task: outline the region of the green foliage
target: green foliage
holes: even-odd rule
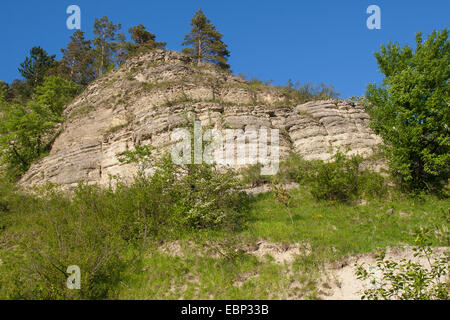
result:
[[[245,168],[241,169],[241,178],[242,184],[249,187],[250,188],[254,188],[271,182],[272,180],[270,176],[262,176],[261,173],[261,168],[262,168],[261,164],[255,164],[257,165],[252,165]]]
[[[231,170],[223,173],[218,171],[214,166],[205,164],[197,165],[174,165],[170,156],[164,156],[159,160],[155,160],[151,154],[152,150],[149,146],[136,146],[135,151],[127,151],[119,161],[139,164],[139,172],[136,182],[156,188],[161,195],[161,199],[168,197],[166,201],[168,211],[163,215],[172,221],[176,221],[175,225],[194,229],[215,228],[219,227],[232,229],[239,228],[243,218],[241,213],[246,207],[247,203],[245,194],[240,191],[239,180],[235,178],[235,173]],[[145,173],[151,166],[155,171],[150,178]],[[167,207],[160,204],[159,207]]]
[[[284,188],[282,184],[278,184],[273,183],[272,185],[272,189],[275,196],[275,199],[284,206],[287,212],[292,224],[294,225],[293,215],[292,215],[290,207],[291,205],[292,198],[285,188]]]
[[[100,19],[95,19],[93,32],[96,37],[94,38],[93,42],[95,46],[95,63],[97,70],[97,77],[100,77],[105,72],[110,69],[114,67],[114,55],[117,54],[119,47],[117,41],[123,41],[123,35],[119,32],[121,28],[121,24],[115,24],[108,19],[109,18],[105,16]]]
[[[24,62],[20,66],[19,71],[23,77],[27,80],[32,88],[39,86],[42,82],[48,71],[54,64],[56,55],[49,56],[45,50],[40,47],[33,47],[30,51],[30,57],[27,57]]]
[[[9,85],[5,82],[0,80],[0,100],[4,100],[4,101],[8,99],[9,93]]]
[[[383,138],[387,157],[394,174],[398,177],[404,186],[414,189],[432,188],[443,182],[447,182],[449,177],[450,145],[449,134],[450,112],[450,85],[449,81],[450,73],[450,44],[448,40],[448,31],[445,29],[440,32],[433,31],[426,41],[423,41],[421,32],[416,35],[416,48],[414,52],[408,45],[402,48],[396,43],[381,46],[381,51],[375,54],[380,70],[386,76],[381,87],[374,84],[368,86],[366,97],[368,101],[367,110],[371,117],[371,125],[378,134]]]
[[[269,299],[293,294],[291,283],[293,279],[314,290],[313,282],[324,260],[334,260],[345,255],[370,252],[376,248],[414,242],[410,231],[419,226],[432,227],[448,224],[448,201],[425,195],[422,200],[407,198],[394,200],[383,198],[369,201],[366,205],[320,203],[311,196],[308,185],[288,191],[290,212],[295,222],[294,226],[286,214],[286,206],[280,203],[270,194],[258,195],[244,208],[246,199],[237,201],[239,214],[246,213],[245,226],[240,218],[236,228],[228,216],[223,224],[213,227],[217,214],[211,221],[209,211],[196,216],[188,214],[197,199],[207,203],[216,196],[221,202],[211,208],[221,207],[220,212],[231,209],[214,185],[223,179],[203,167],[193,168],[189,178],[184,178],[181,169],[170,161],[161,159],[150,162],[155,174],[138,176],[130,185],[115,179],[107,189],[82,184],[69,195],[58,192],[49,186],[30,194],[22,193],[18,187],[5,181],[0,186],[0,299],[80,299],[153,298],[160,299],[186,297],[219,298],[251,298],[256,296]],[[283,243],[309,243],[313,249],[311,254],[297,258],[295,262],[284,266],[273,262],[270,256],[262,262],[241,249],[262,239]],[[174,238],[179,243],[193,243],[200,248],[200,254],[182,249],[176,256],[163,253],[161,243],[173,243]],[[65,269],[70,265],[81,266],[81,290],[67,290]],[[437,233],[431,233],[433,245],[448,243],[448,228],[444,237]],[[382,214],[388,208],[395,208],[394,213],[387,215]],[[144,148],[141,152],[144,157],[150,152]],[[399,215],[401,211],[407,212],[409,216]],[[217,256],[210,254],[210,247]],[[207,182],[212,176],[214,183]]]
[[[198,65],[205,61],[218,65],[221,69],[229,69],[229,65],[227,63],[227,59],[231,53],[227,49],[227,45],[221,40],[223,36],[220,32],[216,30],[215,26],[211,24],[211,21],[206,17],[201,9],[199,9],[192,19],[191,24],[192,28],[189,34],[186,35],[182,45],[190,47],[183,49],[183,53],[187,54],[197,60]]]
[[[107,298],[117,282],[124,262],[128,261],[123,252],[125,241],[120,237],[122,228],[124,228],[123,216],[118,215],[108,192],[92,186],[80,185],[71,199],[50,187],[45,190],[40,190],[40,197],[29,197],[9,213],[8,221],[20,221],[20,228],[14,228],[10,232],[16,236],[15,242],[16,248],[7,254],[5,262],[10,268],[3,271],[1,280],[2,294],[7,294],[6,298],[19,299],[96,299]],[[69,290],[66,286],[67,276],[67,266],[76,265],[81,269],[82,290]]]
[[[283,182],[295,182],[299,183],[306,184],[310,183],[311,172],[315,171],[316,165],[316,161],[309,161],[305,160],[300,156],[296,154],[291,154],[283,161],[280,164],[278,172],[276,176],[276,180]]]
[[[156,37],[154,34],[146,30],[145,26],[141,24],[138,25],[130,28],[129,31],[131,38],[135,43],[137,47],[135,47],[135,50],[144,47],[148,49],[161,48],[165,48],[166,43],[164,42],[159,42],[155,41]]]
[[[0,235],[0,242],[8,235],[14,238],[15,248],[2,257],[8,269],[1,268],[0,295],[8,298],[39,299],[97,299],[111,297],[121,278],[123,268],[137,261],[140,246],[153,240],[174,237],[187,232],[210,229],[232,231],[241,228],[243,219],[242,211],[246,209],[246,196],[240,192],[233,173],[221,173],[209,166],[190,166],[182,167],[175,165],[167,155],[159,160],[150,158],[150,148],[138,147],[136,151],[125,154],[122,160],[129,163],[142,162],[142,169],[152,166],[152,176],[140,171],[131,184],[126,184],[118,179],[112,180],[109,188],[80,184],[70,197],[50,186],[37,190],[38,196],[27,195],[21,201],[6,187],[0,186],[0,225],[7,227],[7,233]],[[65,271],[71,265],[79,266],[82,273],[82,289],[71,291],[66,288],[67,275]]]
[[[128,30],[131,35],[131,39],[138,45],[143,45],[150,42],[154,42],[156,37],[155,35],[147,31],[143,25],[139,23],[139,25],[132,27]]]
[[[66,49],[62,49],[63,56],[61,60],[62,64],[68,69],[68,75],[70,80],[81,85],[86,85],[95,78],[94,61],[94,53],[91,45],[91,41],[85,39],[83,31],[77,30],[72,35]]]
[[[33,89],[30,85],[28,81],[15,79],[10,85],[9,88],[9,95],[6,100],[9,102],[20,103],[25,104],[31,97],[33,93]]]
[[[2,120],[0,124],[0,130],[1,134],[0,141],[0,146],[2,153],[2,164],[6,165],[6,169],[10,175],[14,177],[19,175],[26,171],[31,163],[41,155],[46,150],[45,139],[44,135],[60,120],[51,111],[49,107],[32,101],[25,106],[8,104],[2,104]]]
[[[182,197],[181,208],[187,213],[183,213],[183,219],[188,226],[196,228],[215,228],[220,227],[232,230],[241,228],[243,219],[242,212],[245,211],[247,204],[247,196],[243,193],[233,171],[229,171],[222,173],[217,170],[214,166],[204,164],[202,165],[188,165],[185,169],[185,175],[180,181],[179,187]]]
[[[49,106],[54,115],[61,116],[63,112],[63,107],[71,101],[81,90],[81,86],[73,82],[65,80],[61,78],[53,76],[49,76],[51,77],[47,77],[42,85],[36,89],[35,99],[38,103]]]
[[[36,88],[36,92],[33,99],[24,105],[14,103],[0,102],[1,113],[0,134],[1,163],[5,165],[8,175],[14,178],[25,172],[34,160],[38,159],[41,155],[48,151],[52,143],[55,125],[63,120],[61,116],[63,110],[63,106],[73,98],[79,89],[79,86],[63,79],[51,76],[47,78],[41,86]]]
[[[299,104],[304,103],[308,101],[317,100],[336,99],[340,94],[336,92],[333,86],[322,83],[318,85],[314,85],[309,82],[303,85],[299,82],[294,83],[291,79],[289,79],[287,85],[279,87],[282,90],[286,97],[286,101],[291,104]]]
[[[341,152],[337,152],[334,156],[331,162],[325,162],[321,161],[317,162],[317,166],[312,174],[313,178],[312,187],[311,191],[314,197],[318,199],[341,201],[347,201],[358,194],[359,189],[360,165],[362,161],[362,157],[356,156],[349,159]]]
[[[358,268],[356,274],[360,280],[370,280],[374,287],[364,291],[362,299],[377,300],[381,299],[386,300],[449,300],[448,276],[449,268],[449,260],[447,255],[437,258],[433,257],[433,250],[429,238],[426,233],[419,233],[416,240],[417,246],[413,248],[415,258],[427,261],[428,266],[426,267],[419,263],[404,259],[399,262],[385,259],[385,251],[380,251],[377,255],[377,267],[381,274],[380,279],[376,279],[376,274],[365,268],[364,264],[360,265],[356,265]]]
[[[308,178],[311,183],[311,193],[316,199],[323,200],[341,201],[343,202],[352,200],[360,196],[370,197],[379,196],[383,196],[386,192],[386,180],[380,175],[367,169],[363,170],[361,166],[363,159],[360,155],[355,155],[348,157],[339,150],[333,157],[331,162],[315,161],[312,169]]]
[[[367,169],[362,169],[363,158],[357,155],[348,157],[339,150],[329,162],[317,160],[308,161],[293,153],[280,163],[279,170],[275,176],[262,176],[260,173],[261,165],[251,166],[241,170],[241,183],[248,187],[253,188],[266,183],[272,183],[275,194],[280,193],[280,183],[297,183],[309,187],[313,196],[319,200],[325,200],[346,202],[360,197],[373,198],[381,197],[386,195],[387,189],[386,179],[378,173]]]

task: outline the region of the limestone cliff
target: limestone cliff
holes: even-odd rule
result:
[[[185,56],[171,51],[156,50],[127,61],[124,65],[90,84],[81,95],[66,107],[64,114],[67,120],[62,126],[62,132],[55,141],[50,154],[33,165],[21,179],[21,185],[30,186],[49,181],[60,185],[65,189],[70,189],[82,180],[92,183],[108,184],[110,175],[118,175],[129,179],[136,171],[135,166],[120,163],[117,158],[136,144],[150,144],[157,148],[167,148],[171,131],[186,125],[186,119],[194,114],[203,124],[220,128],[257,128],[261,126],[280,129],[280,153],[283,158],[290,152],[295,152],[307,159],[326,159],[330,157],[330,147],[350,147],[353,153],[370,154],[381,141],[368,127],[369,117],[361,107],[351,102],[338,100],[314,101],[295,106],[285,104],[285,97],[282,91],[270,86],[254,86],[245,80],[227,73],[221,72],[209,65],[198,67]]]

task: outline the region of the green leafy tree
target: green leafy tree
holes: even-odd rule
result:
[[[53,127],[57,120],[50,110],[48,106],[42,105],[34,101],[30,101],[26,106],[2,103],[1,107],[2,117],[0,127],[0,144],[2,160],[2,164],[6,166],[7,172],[10,176],[15,177],[26,171],[31,163],[44,152],[44,144],[43,140],[45,133]]]
[[[43,85],[37,88],[33,99],[26,104],[14,103],[10,103],[0,100],[0,113],[1,117],[0,126],[0,140],[1,162],[6,168],[8,174],[14,178],[25,172],[29,167],[33,161],[37,159],[48,151],[56,135],[55,125],[63,121],[62,116],[63,106],[73,98],[80,88],[77,84],[57,77],[49,77],[44,81]]]
[[[70,102],[76,95],[81,90],[81,86],[73,82],[55,76],[51,76],[46,78],[43,84],[39,87],[36,90],[35,100],[41,104],[49,106],[52,113],[58,117],[62,115],[64,106]]]
[[[202,62],[207,61],[217,65],[223,69],[229,69],[230,66],[227,63],[227,59],[230,55],[230,53],[227,49],[227,45],[222,40],[223,35],[219,32],[211,22],[204,14],[200,8],[192,19],[191,24],[192,28],[189,34],[186,35],[182,45],[188,47],[183,49],[183,53],[187,54],[197,60],[197,64],[201,65]]]
[[[415,189],[436,186],[441,181],[447,181],[449,176],[450,144],[449,136],[450,114],[450,67],[450,45],[448,39],[448,30],[444,29],[440,32],[433,31],[425,42],[420,32],[416,36],[416,48],[414,52],[408,45],[402,48],[396,43],[389,42],[387,46],[381,45],[381,51],[375,54],[380,70],[386,76],[380,86],[371,83],[368,87],[366,97],[368,101],[367,110],[371,116],[371,124],[374,129],[384,140],[384,147],[392,169],[395,175],[399,176],[404,186]]]
[[[118,40],[118,35],[121,28],[121,24],[114,24],[105,16],[100,19],[95,19],[94,26],[94,31],[93,31],[96,36],[94,40],[95,50],[95,63],[97,71],[97,76],[100,76],[107,70],[114,67],[114,55],[117,51],[118,46],[115,41]]]
[[[24,78],[29,82],[31,87],[35,88],[41,84],[49,69],[54,65],[56,55],[49,56],[45,50],[40,47],[33,47],[30,52],[30,57],[27,57],[24,62],[20,66],[19,71]]]
[[[95,78],[94,57],[94,53],[91,45],[91,41],[85,39],[83,31],[77,29],[70,38],[71,39],[66,49],[62,49],[63,57],[61,61],[64,66],[69,70],[69,79],[72,81],[85,86]]]

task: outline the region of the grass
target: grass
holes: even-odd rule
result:
[[[374,252],[378,249],[391,246],[414,245],[414,231],[420,228],[437,229],[441,226],[448,225],[449,200],[429,196],[419,201],[400,195],[395,199],[388,201],[384,199],[373,199],[362,205],[335,203],[314,200],[307,186],[289,191],[294,200],[292,208],[295,223],[292,225],[284,207],[278,203],[272,193],[257,195],[252,203],[246,226],[243,230],[232,236],[240,242],[251,244],[262,238],[275,243],[309,243],[313,254],[297,256],[292,265],[276,263],[269,255],[262,262],[249,254],[243,253],[231,260],[223,257],[202,256],[186,247],[182,249],[180,256],[171,256],[154,249],[149,250],[141,263],[141,269],[129,273],[124,286],[120,289],[119,298],[125,299],[317,299],[318,285],[321,272],[325,263],[334,261],[346,256]],[[226,233],[208,231],[195,234],[180,234],[176,236],[182,244],[194,241],[198,244],[209,242],[219,242],[230,237]],[[433,246],[449,246],[448,237],[434,237]],[[392,214],[386,212],[391,208],[395,209]]]
[[[208,257],[196,255],[191,255],[188,250],[185,257],[171,256],[156,251],[148,254],[142,261],[141,269],[137,272],[129,272],[125,284],[121,289],[119,295],[119,299],[255,299],[280,299],[313,297],[315,293],[315,278],[307,276],[301,272],[302,266],[300,262],[295,262],[292,267],[278,264],[270,260],[260,261],[255,257],[247,254],[242,254],[232,260],[221,257]]]
[[[316,247],[329,249],[336,248],[335,253],[328,258],[334,259],[342,256],[370,252],[382,247],[414,243],[414,230],[420,228],[436,228],[446,223],[450,202],[430,197],[423,201],[417,202],[407,197],[389,201],[382,199],[371,200],[365,205],[333,203],[314,200],[305,186],[290,192],[295,201],[292,210],[295,225],[291,224],[283,206],[275,201],[271,193],[258,196],[252,207],[250,214],[250,220],[244,234],[248,238],[264,238],[274,242],[296,242],[305,241]],[[442,241],[435,239],[434,245],[447,245]],[[395,209],[392,214],[386,213],[391,208]]]
[[[109,135],[118,131],[128,126],[129,124],[128,122],[126,123],[121,124],[108,128],[106,131],[103,135],[104,140],[108,135]]]
[[[435,227],[448,223],[446,213],[449,207],[449,201],[436,199],[431,197],[419,202],[404,197],[387,203],[382,199],[369,201],[366,205],[332,204],[324,201],[319,203],[311,197],[307,188],[303,187],[289,192],[295,200],[292,209],[295,225],[291,224],[283,206],[277,202],[271,193],[259,195],[253,201],[245,229],[232,235],[244,243],[253,243],[258,239],[264,239],[276,243],[289,243],[306,242],[311,245],[312,255],[298,256],[292,264],[278,264],[269,256],[262,260],[243,252],[232,257],[220,256],[204,256],[186,247],[182,248],[180,256],[173,256],[161,251],[153,244],[148,247],[139,263],[130,265],[124,270],[121,284],[115,288],[115,297],[121,299],[317,299],[319,278],[324,263],[333,261],[344,256],[375,251],[380,248],[414,243],[413,229],[424,227]],[[194,241],[199,245],[209,242],[219,242],[230,237],[227,233],[219,231],[204,231],[196,233],[181,233],[173,236],[183,244]],[[435,238],[434,245],[448,245],[445,241]],[[389,208],[394,208],[394,213],[390,214],[385,213]],[[400,216],[400,212],[408,213],[408,216]],[[6,253],[0,251],[0,258]]]
[[[145,82],[141,83],[142,88],[145,90],[149,91],[155,88],[168,88],[173,85],[177,83],[178,82],[170,81],[164,81],[162,82],[155,83]]]
[[[181,189],[167,187],[165,174],[148,184],[136,185],[130,189],[119,188],[120,192],[102,191],[85,187],[80,189],[74,203],[55,195],[47,199],[37,199],[12,192],[7,184],[0,192],[0,294],[0,298],[17,297],[11,293],[16,283],[8,281],[23,267],[12,264],[13,256],[23,252],[15,248],[23,236],[27,246],[51,245],[53,249],[49,253],[76,265],[79,259],[86,269],[112,249],[98,285],[108,285],[107,298],[132,299],[317,299],[320,295],[320,285],[325,265],[347,256],[373,252],[381,248],[415,244],[415,231],[421,229],[433,230],[432,246],[450,246],[448,229],[450,200],[430,195],[415,197],[401,193],[392,188],[383,196],[366,197],[361,195],[346,202],[319,200],[313,196],[311,183],[301,183],[299,187],[288,191],[288,206],[294,222],[292,223],[285,206],[274,193],[261,194],[251,198],[245,209],[245,219],[239,228],[177,228],[169,224],[149,224],[139,225],[143,217],[140,212],[146,212],[156,219],[162,219],[154,209],[168,205],[160,214],[169,214],[172,206],[183,211],[186,204],[165,202],[166,191],[157,194],[158,184],[174,197]],[[269,253],[259,259],[246,249],[261,240],[280,246],[287,244],[304,244],[308,249],[292,256],[291,262],[278,263]],[[307,164],[294,159],[285,169],[306,170]],[[47,272],[46,260],[36,260],[30,255],[25,261],[38,264],[42,271]],[[143,232],[154,232],[152,228],[162,232],[137,241],[133,239]],[[198,182],[201,189],[207,192],[216,185],[201,187],[206,182]],[[54,237],[53,230],[64,231],[63,238]],[[65,296],[71,298],[71,293],[55,292],[55,297]],[[73,246],[73,239],[91,239]],[[290,171],[286,176],[299,178],[298,172]],[[88,255],[85,251],[91,247],[98,251]],[[213,176],[213,180],[224,181],[220,176]],[[21,270],[25,278],[17,281],[26,281],[28,275]],[[64,248],[62,257],[57,248]],[[59,279],[59,274],[47,273]],[[34,243],[36,236],[42,241]],[[84,297],[91,297],[87,290]],[[102,296],[102,291],[93,297]],[[23,212],[33,212],[23,216]],[[166,245],[169,251],[162,250]]]
[[[95,110],[95,107],[91,105],[84,105],[80,107],[79,107],[76,109],[69,115],[69,119],[71,119],[80,116],[89,114],[92,110]]]

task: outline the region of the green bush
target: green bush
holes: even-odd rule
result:
[[[310,183],[310,174],[316,166],[317,161],[309,161],[305,160],[300,156],[294,153],[287,157],[284,161],[280,162],[279,169],[276,175],[272,176],[265,176],[261,175],[261,164],[258,164],[250,166],[241,170],[242,180],[242,184],[249,187],[255,187],[269,183],[275,182],[278,183],[287,183],[291,182],[302,183]]]
[[[81,185],[76,189],[72,199],[52,189],[42,191],[42,196],[31,199],[26,203],[17,206],[10,215],[10,219],[16,224],[9,232],[15,235],[14,247],[6,253],[2,273],[0,296],[8,298],[29,299],[92,299],[107,298],[120,278],[120,273],[125,263],[124,252],[126,243],[120,236],[120,230],[123,226],[122,216],[115,209],[114,202],[98,187]],[[81,290],[69,290],[66,286],[67,276],[66,269],[72,265],[78,265],[81,270]]]
[[[261,175],[261,168],[262,168],[261,164],[255,164],[257,165],[252,165],[248,167],[241,169],[240,173],[241,173],[242,178],[241,179],[243,185],[248,187],[250,188],[254,188],[265,184],[271,182],[271,179],[272,180],[270,176],[265,176]]]
[[[184,222],[190,227],[197,228],[215,228],[220,227],[232,230],[241,228],[244,216],[241,213],[247,209],[248,202],[246,194],[241,191],[241,187],[238,179],[236,179],[236,174],[232,169],[225,172],[221,172],[213,166],[204,164],[202,165],[190,165],[185,168],[185,173],[177,186],[181,193],[181,207],[186,211],[182,214]]]
[[[251,166],[242,170],[242,182],[245,186],[254,187],[268,183],[274,183],[279,184],[295,182],[309,187],[313,196],[318,200],[348,201],[357,197],[375,198],[385,196],[387,192],[387,184],[386,178],[377,173],[367,169],[362,169],[363,158],[359,155],[348,157],[341,152],[337,152],[329,162],[318,160],[306,161],[300,155],[292,154],[280,163],[279,170],[275,176],[262,176],[260,173],[260,165]]]
[[[275,180],[283,182],[294,182],[308,184],[311,180],[311,174],[315,169],[317,165],[317,161],[309,161],[305,160],[300,156],[296,154],[291,154],[286,160],[280,163],[279,170],[275,178]]]
[[[0,252],[3,262],[0,266],[0,298],[33,299],[94,299],[113,298],[125,268],[130,268],[140,260],[143,246],[158,240],[174,238],[183,233],[195,232],[200,229],[224,229],[231,231],[241,227],[247,198],[245,194],[240,192],[238,182],[233,172],[221,173],[211,166],[203,165],[179,166],[172,163],[169,156],[153,162],[154,173],[148,176],[140,172],[129,186],[118,179],[108,189],[93,185],[80,184],[70,195],[61,192],[51,186],[39,189],[34,196],[15,191],[6,183],[0,186],[0,245]],[[68,266],[77,265],[81,270],[81,290],[69,290],[66,286]],[[141,159],[146,150],[142,147],[133,160]]]
[[[338,151],[331,162],[317,162],[317,166],[313,174],[313,178],[311,192],[314,197],[318,199],[331,200],[348,201],[358,193],[358,187],[360,170],[361,158],[356,156],[349,159],[342,153]]]
[[[366,269],[364,264],[360,265],[356,264],[357,268],[356,274],[360,280],[370,280],[375,286],[364,291],[362,299],[375,300],[381,299],[386,300],[449,300],[449,282],[448,275],[449,261],[448,256],[444,255],[433,260],[433,251],[429,237],[426,233],[419,233],[416,240],[418,246],[413,248],[415,258],[424,258],[428,263],[427,267],[417,262],[403,260],[399,262],[385,259],[385,251],[379,252],[377,256],[377,267],[381,272],[381,276],[377,282],[374,273]]]
[[[137,195],[146,189],[149,193],[143,198],[146,202],[141,205],[150,210],[146,213],[157,224],[153,224],[159,229],[165,225],[172,229],[177,228],[192,228],[196,229],[226,227],[231,228],[239,228],[243,217],[241,213],[246,207],[246,195],[242,192],[236,173],[231,170],[224,172],[218,171],[214,166],[205,164],[197,165],[185,165],[181,166],[173,164],[170,156],[164,156],[158,161],[153,161],[150,149],[143,147],[137,147],[135,151],[126,153],[122,161],[140,164],[140,171],[132,188],[139,188],[132,192]],[[155,171],[152,176],[147,176],[143,173],[150,164]],[[158,203],[152,203],[151,198]],[[158,213],[153,212],[157,207]]]
[[[315,166],[312,170],[311,174],[309,178],[311,182],[311,192],[314,197],[319,200],[348,201],[360,196],[372,197],[385,195],[386,187],[385,179],[377,173],[361,169],[363,158],[358,155],[347,157],[342,152],[338,151],[333,157],[332,161],[328,162],[320,161],[315,162]]]

